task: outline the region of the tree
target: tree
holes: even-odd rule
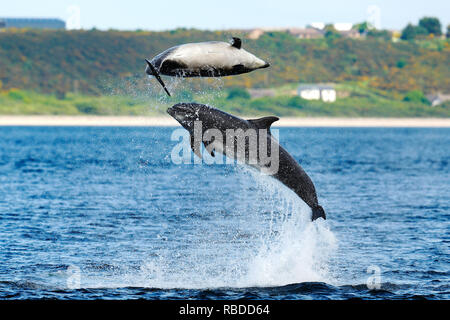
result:
[[[447,26],[446,38],[449,39],[450,39],[450,25]]]
[[[404,40],[412,40],[418,38],[416,37],[425,36],[428,34],[427,28],[426,30],[424,27],[419,26],[415,26],[411,24],[409,24],[402,30],[401,39]]]
[[[425,17],[419,20],[419,27],[426,29],[428,34],[433,34],[437,36],[438,36],[442,35],[441,24],[438,18],[430,17]]]
[[[430,104],[429,100],[427,99],[422,91],[418,90],[414,90],[412,91],[408,91],[403,100],[405,101],[421,103],[426,104]]]
[[[326,25],[324,29],[325,31],[325,35],[324,33],[325,38],[333,40],[341,37],[341,34],[335,29],[333,25]]]
[[[415,38],[415,28],[412,24],[408,24],[402,31],[401,35],[401,39],[404,40],[411,40]]]
[[[365,32],[369,31],[369,26],[367,22],[361,22],[363,23],[355,24],[353,27],[353,29],[357,30],[360,34],[367,33]]]

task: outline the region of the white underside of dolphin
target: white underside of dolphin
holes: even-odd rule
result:
[[[186,64],[191,69],[207,69],[212,67],[220,69],[231,69],[237,65],[242,65],[246,68],[254,70],[262,67],[266,65],[266,62],[242,48],[239,49],[226,42],[205,42],[201,43],[191,43],[178,46],[166,59],[170,59],[181,64]]]
[[[146,69],[147,74],[155,76],[170,97],[170,94],[159,75],[177,76],[182,77],[216,77],[234,75],[250,72],[257,69],[264,68],[270,66],[266,62],[245,50],[241,46],[242,41],[238,38],[233,38],[230,43],[216,41],[184,44],[170,48],[159,54],[150,61],[146,59],[148,65]]]

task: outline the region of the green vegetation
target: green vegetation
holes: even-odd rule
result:
[[[250,97],[250,95],[246,89],[242,88],[233,88],[229,90],[227,98],[229,100],[238,98],[245,99],[249,99]]]
[[[399,95],[393,96],[381,90],[372,90],[359,84],[349,84],[338,85],[338,91],[347,93],[347,97],[339,98],[335,103],[327,103],[320,101],[308,101],[296,96],[284,94],[295,89],[292,85],[276,88],[277,96],[252,99],[246,94],[237,94],[237,89],[230,89],[226,95],[219,95],[214,91],[203,91],[197,92],[183,89],[172,98],[151,96],[123,96],[119,95],[103,96],[92,96],[69,94],[63,99],[59,99],[55,96],[13,89],[0,94],[0,114],[52,114],[79,115],[83,114],[94,115],[144,115],[149,116],[164,115],[166,108],[178,102],[193,101],[209,104],[228,112],[245,116],[251,116],[274,115],[281,116],[376,117],[450,117],[450,106],[445,104],[430,108],[429,103],[420,91],[413,91],[403,96]],[[192,99],[183,98],[187,96]]]
[[[93,96],[79,95],[68,93],[64,99],[59,99],[55,96],[51,95],[41,94],[35,92],[13,89],[0,93],[0,114],[18,115],[22,114],[39,115],[82,115],[151,115],[158,114],[158,110],[151,111],[148,106],[148,102],[141,99],[119,96]]]
[[[425,17],[419,20],[419,26],[425,29],[426,29],[428,34],[435,34],[433,35],[438,36],[442,35],[441,25],[440,21],[436,18],[432,17]]]
[[[420,26],[415,26],[411,24],[408,24],[402,31],[401,39],[404,40],[412,40],[420,37],[424,37],[429,34],[428,33],[426,29]]]
[[[425,17],[421,19],[420,18],[418,26],[415,26],[409,23],[402,31],[401,39],[406,40],[411,40],[419,38],[424,38],[427,36],[433,37],[442,35],[442,27],[440,22],[437,18],[431,17]]]
[[[333,25],[326,25],[325,28],[325,38],[329,40],[334,40],[338,39],[342,37],[340,33],[335,29]]]
[[[430,37],[418,40],[394,42],[387,40],[388,36],[382,31],[370,31],[364,40],[337,36],[335,30],[328,26],[327,37],[320,39],[299,39],[287,33],[281,32],[268,32],[256,40],[246,39],[244,34],[232,34],[244,38],[243,47],[271,63],[270,68],[235,77],[225,77],[224,87],[243,87],[248,88],[277,87],[287,83],[346,82],[364,82],[374,89],[392,90],[405,93],[412,90],[420,90],[426,93],[437,91],[448,92],[450,87],[450,41]],[[0,32],[0,79],[3,89],[15,88],[53,94],[60,98],[71,92],[93,95],[105,94],[118,89],[110,86],[116,82],[146,80],[144,73],[145,65],[144,58],[152,57],[162,51],[177,44],[195,41],[226,40],[232,36],[230,32],[178,29],[166,32],[74,31],[61,31],[39,30]],[[400,69],[398,61],[405,61]]]
[[[415,90],[408,92],[405,96],[403,100],[412,102],[425,104],[429,105],[430,103],[423,93],[419,90]]]
[[[392,42],[390,31],[370,29],[366,22],[354,27],[365,39],[352,39],[344,37],[328,24],[324,39],[299,39],[285,32],[268,32],[256,40],[247,39],[245,33],[183,29],[161,32],[136,31],[132,32],[91,30],[87,31],[7,30],[0,32],[0,114],[45,114],[150,115],[162,114],[168,106],[181,101],[195,101],[207,103],[231,112],[243,115],[316,116],[408,116],[450,117],[449,103],[436,107],[430,106],[425,94],[436,92],[450,93],[450,40],[437,38],[442,34],[439,20],[427,17],[420,20],[417,26],[409,25],[403,30],[402,37],[405,41]],[[270,68],[238,76],[218,79],[165,79],[174,97],[167,98],[155,80],[144,76],[145,60],[170,47],[181,43],[214,40],[227,40],[232,36],[243,37],[243,47],[271,63]],[[344,93],[333,103],[303,100],[292,95],[299,83],[320,83],[332,82],[338,84],[338,93]],[[247,88],[272,88],[276,93],[274,97],[251,99]],[[450,32],[447,26],[447,39]]]

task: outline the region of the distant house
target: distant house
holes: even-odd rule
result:
[[[442,103],[450,100],[450,94],[434,93],[435,94],[430,94],[426,95],[426,97],[430,102],[433,107],[438,105]]]
[[[258,28],[249,30],[240,30],[242,31],[246,33],[247,33],[247,37],[250,39],[257,39],[265,33],[270,32],[287,32],[288,30],[288,28],[280,27],[262,27]]]
[[[314,28],[292,28],[287,31],[292,35],[295,36],[301,39],[312,39],[323,38],[324,36],[324,32],[325,31]]]
[[[22,28],[45,29],[65,29],[66,25],[64,21],[60,19],[48,18],[0,18],[0,28]]]
[[[255,29],[251,30],[248,34],[248,38],[250,39],[254,39],[255,40],[259,38],[260,36],[264,34],[264,30],[260,29]]]
[[[316,22],[308,25],[304,28],[291,27],[287,28],[279,27],[263,27],[250,30],[240,30],[246,32],[248,38],[253,39],[258,39],[262,35],[267,32],[286,32],[298,38],[303,39],[312,39],[323,38],[326,31],[326,27],[325,23],[321,22]],[[360,38],[365,36],[364,34],[360,34],[358,31],[353,29],[353,23],[336,23],[332,26],[344,37],[353,38]]]
[[[307,100],[321,100],[325,102],[332,102],[336,101],[336,91],[332,85],[316,84],[303,84],[298,87],[297,93],[300,97]]]
[[[361,34],[358,30],[352,29],[351,30],[347,30],[339,31],[339,32],[343,37],[350,38],[355,38],[353,39],[361,38],[365,37],[365,34]]]

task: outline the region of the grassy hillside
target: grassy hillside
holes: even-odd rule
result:
[[[86,94],[102,94],[111,90],[111,83],[125,79],[137,82],[144,79],[145,58],[150,57],[174,45],[187,42],[211,40],[228,40],[232,35],[227,32],[216,32],[181,29],[167,32],[71,31],[14,31],[0,32],[0,90],[15,88],[55,94],[59,97],[73,91]],[[271,63],[271,68],[236,77],[227,77],[224,81],[224,86],[257,87],[273,87],[288,83],[309,82],[364,82],[371,88],[401,92],[420,90],[424,92],[439,91],[450,92],[450,46],[447,40],[432,40],[413,42],[402,41],[398,43],[379,39],[354,40],[342,38],[332,39],[301,40],[284,33],[268,33],[256,40],[245,39],[245,35],[233,34],[244,37],[243,47]]]
[[[248,116],[272,115],[283,116],[303,116],[376,117],[450,117],[450,105],[443,105],[436,107],[430,107],[427,103],[406,101],[385,95],[381,92],[370,90],[356,85],[346,84],[345,89],[350,91],[349,97],[339,99],[333,103],[326,103],[319,101],[307,101],[295,96],[282,95],[286,88],[278,88],[279,96],[252,99],[241,97],[231,98],[225,90],[218,94],[215,90],[193,92],[186,90],[181,90],[171,98],[161,95],[125,95],[91,96],[68,93],[64,99],[59,99],[52,95],[41,94],[31,91],[11,90],[0,93],[0,114],[50,114],[79,115],[83,114],[92,115],[141,115],[152,116],[165,114],[167,107],[179,102],[194,101],[208,104],[234,114]]]

